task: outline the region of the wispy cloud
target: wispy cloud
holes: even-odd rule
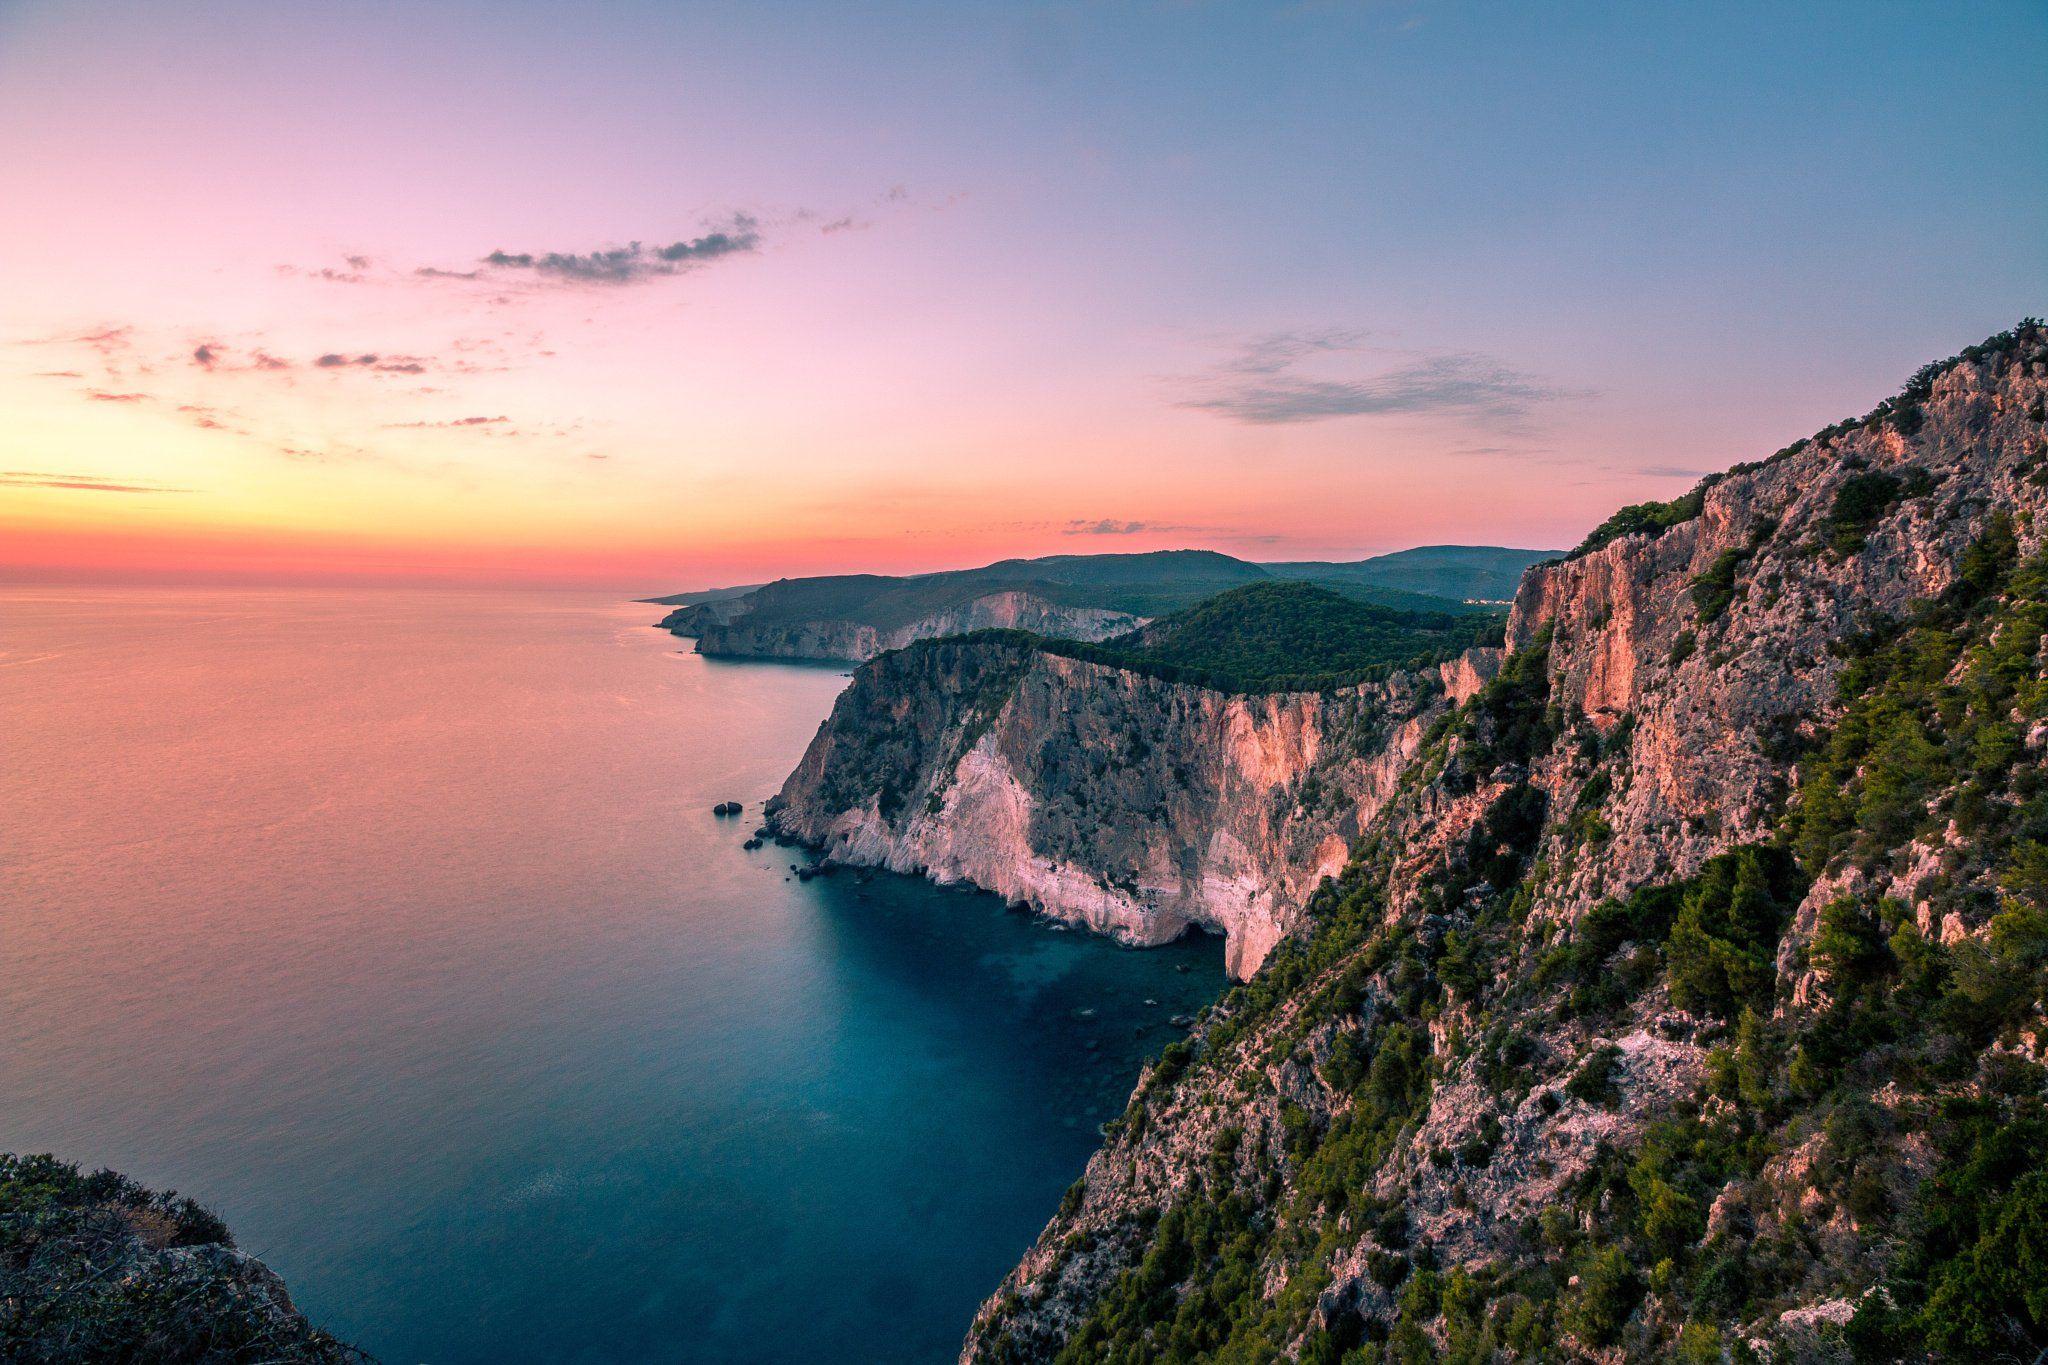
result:
[[[1142,520],[1130,520],[1111,518],[1081,518],[1068,521],[1061,528],[1061,534],[1075,536],[1124,536],[1145,533],[1195,532],[1209,528]]]
[[[429,367],[426,358],[410,355],[380,355],[376,353],[353,354],[330,352],[319,355],[312,363],[316,368],[333,370],[340,369],[364,369],[382,373],[419,374],[425,373]]]
[[[1545,383],[1492,357],[1472,352],[1379,351],[1400,358],[1390,366],[1360,377],[1307,373],[1304,365],[1312,359],[1369,352],[1365,332],[1345,329],[1318,329],[1274,333],[1249,340],[1206,373],[1182,379],[1176,405],[1252,425],[1286,425],[1368,415],[1447,415],[1495,427],[1516,427],[1539,405],[1585,394]]]
[[[504,415],[486,416],[478,415],[452,419],[436,420],[419,420],[384,424],[389,429],[452,429],[488,427],[510,423],[510,418]]]
[[[122,482],[91,474],[24,471],[0,471],[0,485],[79,491],[118,493],[153,494],[189,493],[192,489],[147,482]]]
[[[663,246],[651,246],[635,241],[623,247],[585,252],[509,252],[496,249],[481,259],[480,265],[495,271],[524,272],[560,281],[578,283],[623,284],[678,274],[723,258],[756,252],[762,241],[758,220],[750,214],[737,212],[726,226],[694,238],[680,239]]]
[[[734,211],[724,218],[709,221],[700,235],[679,237],[665,244],[638,239],[624,245],[576,251],[547,251],[496,249],[470,263],[406,265],[361,254],[345,256],[339,265],[277,265],[278,274],[323,282],[356,285],[391,285],[409,282],[484,285],[488,300],[499,304],[518,294],[518,287],[633,284],[687,273],[727,258],[758,253],[776,236],[800,227],[828,236],[870,228],[884,217],[909,212],[942,212],[965,197],[958,192],[934,198],[894,183],[863,204],[828,211],[809,207]]]

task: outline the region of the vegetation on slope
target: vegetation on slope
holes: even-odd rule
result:
[[[753,627],[792,627],[813,622],[851,622],[887,632],[1001,592],[1022,592],[1058,606],[1103,609],[1151,619],[1184,610],[1219,592],[1252,583],[1313,582],[1354,601],[1402,611],[1463,613],[1474,610],[1465,598],[1497,599],[1511,596],[1522,571],[1541,553],[1488,547],[1438,546],[1406,551],[1356,563],[1254,564],[1212,551],[1180,550],[1130,554],[1074,555],[1008,560],[977,568],[913,576],[845,575],[784,579],[758,587],[679,594],[652,600],[687,608],[723,601],[745,606],[738,619]],[[686,609],[676,628],[689,631],[698,623]]]
[[[1313,582],[1340,591],[1359,589],[1403,594],[1409,601],[1383,600],[1384,605],[1427,608],[1430,599],[1454,601],[1501,602],[1511,600],[1527,568],[1555,557],[1556,552],[1499,547],[1446,545],[1416,547],[1353,563],[1320,561],[1263,564],[1268,573],[1282,579]]]
[[[1819,1324],[1823,1354],[1839,1359],[2037,1359],[2048,1340],[2048,1077],[2029,1044],[2048,994],[2048,782],[2025,753],[2028,728],[2047,719],[2048,560],[2018,563],[2011,524],[1995,517],[1944,599],[1852,643],[1839,723],[1812,743],[1775,840],[1722,853],[1685,882],[1641,887],[1566,927],[1525,915],[1546,869],[1533,859],[1547,816],[1528,788],[1505,787],[1461,856],[1424,891],[1421,921],[1383,917],[1393,850],[1370,838],[1344,876],[1315,897],[1313,934],[1281,944],[1260,975],[1225,997],[1195,1041],[1168,1049],[1116,1128],[1136,1133],[1194,1066],[1259,1041],[1268,1059],[1307,1055],[1341,1095],[1333,1122],[1290,1127],[1280,1167],[1234,1170],[1238,1139],[1147,1234],[1147,1250],[1094,1303],[1060,1358],[1069,1361],[1270,1361],[1293,1349],[1309,1363],[1576,1358],[1601,1351],[1702,1362],[1749,1358],[1748,1333],[1789,1305],[1847,1296],[1846,1322]],[[1587,1172],[1516,1232],[1520,1251],[1486,1267],[1445,1267],[1412,1238],[1392,1156],[1442,1078],[1465,1068],[1510,1100],[1530,1094],[1536,1034],[1575,1019],[1603,1028],[1654,988],[1697,1017],[1726,1021],[1701,1091],[1655,1115],[1634,1141],[1601,1147]],[[1540,642],[1434,736],[1418,768],[1452,792],[1523,763],[1577,727],[1548,701]],[[1336,1252],[1371,1238],[1370,1275],[1397,1304],[1392,1326],[1318,1308]],[[1930,846],[1947,850],[1925,911],[1856,894],[1855,869],[1884,867]],[[1595,1049],[1543,1104],[1612,1105],[1616,1052]],[[1774,1179],[1846,1218],[1851,1235],[1768,1200],[1717,1213],[1730,1191],[1773,1188]],[[1777,966],[1793,909],[1822,875],[1842,885],[1782,975]],[[1484,1132],[1461,1150],[1430,1155],[1449,1171],[1482,1169],[1492,1157]],[[1456,1000],[1479,1022],[1431,1042],[1431,1025]],[[1575,739],[1606,759],[1628,743],[1627,730]],[[1960,937],[1942,932],[1951,912],[1988,928]],[[1296,1053],[1335,1027],[1334,1046]]]
[[[1862,417],[1845,419],[1785,447],[1759,463],[1768,464],[1788,457],[1811,445],[1824,446],[1851,432],[1888,425],[1906,437],[1918,432],[1923,422],[1923,407],[1939,378],[1960,365],[2011,354],[2028,338],[2037,336],[2044,323],[2030,316],[2014,328],[1996,334],[1946,359],[1921,366],[1897,394],[1883,401]],[[1607,518],[1563,558],[1574,559],[1597,550],[1624,536],[1643,534],[1656,535],[1700,516],[1707,492],[1728,476],[1756,466],[1739,464],[1727,472],[1710,475],[1686,493],[1668,502],[1648,502],[1624,507]],[[1889,476],[1874,473],[1861,484],[1844,490],[1846,506],[1839,512],[1842,529],[1832,545],[1838,552],[1851,553],[1862,543],[1855,529],[1858,519],[1887,503],[1899,491],[1883,483]]]
[[[1095,645],[1063,641],[1045,644],[1056,653],[1132,668],[1170,680],[1238,692],[1323,690],[1349,685],[1455,654],[1476,645],[1499,643],[1505,617],[1404,612],[1357,602],[1310,583],[1257,583],[1223,593],[1134,633]]]

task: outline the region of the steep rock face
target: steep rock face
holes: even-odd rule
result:
[[[1342,868],[1352,839],[1389,795],[1430,721],[1471,694],[1491,672],[1493,651],[1476,651],[1445,666],[1331,694],[1232,695],[1041,652],[1008,639],[969,638],[930,643],[882,657],[860,670],[770,809],[771,824],[839,861],[972,883],[1039,911],[1140,945],[1167,942],[1194,924],[1227,935],[1227,968],[1238,978],[1255,971],[1320,879]]]
[[[1143,1359],[1721,1358],[1735,1348],[1787,1360],[1867,1358],[1998,1351],[2029,1359],[2048,1344],[2035,1246],[2048,1215],[2038,1139],[2047,1132],[2048,813],[2039,756],[2048,745],[2047,336],[2037,324],[1987,343],[1874,415],[1716,480],[1648,521],[1674,523],[1529,572],[1516,599],[1502,674],[1421,745],[1335,885],[1317,893],[1265,967],[1169,1047],[1035,1246],[978,1316],[962,1360]]]
[[[1051,636],[1094,642],[1106,639],[1143,625],[1144,618],[1103,608],[1060,605],[1030,592],[1012,590],[985,594],[958,607],[932,612],[902,625],[887,628],[851,619],[755,621],[744,598],[717,601],[674,611],[659,624],[678,635],[697,637],[696,652],[709,656],[862,661],[914,642],[987,629],[1020,629]]]

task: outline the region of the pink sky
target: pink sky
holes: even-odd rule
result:
[[[175,7],[76,3],[18,5],[0,16],[0,148],[0,265],[0,574],[20,577],[349,576],[571,582],[652,591],[818,571],[935,569],[1017,554],[1203,546],[1258,559],[1355,557],[1424,542],[1565,546],[1619,503],[1661,496],[1881,398],[1915,366],[2040,308],[2039,118],[2014,124],[2001,203],[1942,201],[1947,184],[1851,192],[1876,167],[1911,166],[1894,125],[1787,104],[1780,127],[1741,124],[1780,72],[1701,73],[1685,109],[1656,108],[1671,71],[1618,76],[1633,122],[1580,133],[1578,47],[1545,54],[1453,8],[1398,4],[1374,15],[1013,18],[1000,9],[757,12],[627,5],[573,18],[542,7]],[[2042,34],[2019,13],[2015,33],[1950,36],[1896,117],[1941,138],[1942,59],[2025,62]],[[1500,68],[1522,84],[1512,117],[1479,117]],[[1975,223],[2004,212],[2018,240],[1987,247]],[[1843,216],[1823,224],[1803,206],[1828,192]],[[1868,282],[1883,268],[1907,282],[1875,301]],[[573,260],[488,263],[493,250]]]

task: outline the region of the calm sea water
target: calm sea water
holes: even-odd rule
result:
[[[195,1195],[221,1212],[317,1320],[390,1361],[933,1361],[951,1358],[972,1312],[1042,1225],[1147,1056],[1175,1036],[1167,1018],[1212,999],[1223,983],[1214,941],[1138,954],[1008,912],[990,898],[896,878],[791,880],[791,851],[738,846],[845,682],[837,668],[705,662],[647,626],[655,608],[561,595],[0,589],[0,1150],[51,1150]],[[708,814],[723,799],[750,803],[742,822]]]

